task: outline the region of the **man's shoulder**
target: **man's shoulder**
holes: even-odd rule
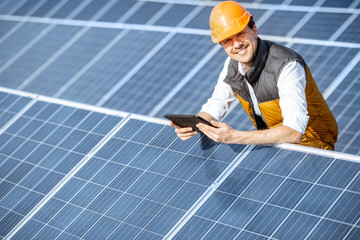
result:
[[[295,61],[301,62],[302,64],[305,63],[305,62],[301,55],[292,49],[287,47],[270,41],[266,41],[267,46],[268,44],[269,50],[269,57],[271,58],[275,58],[280,59],[286,62],[294,60]]]

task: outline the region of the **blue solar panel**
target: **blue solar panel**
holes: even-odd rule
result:
[[[347,235],[352,239],[356,239],[355,235],[358,231],[359,207],[359,192],[353,192],[348,186],[359,177],[360,166],[358,162],[350,162],[327,157],[322,157],[314,155],[263,147],[256,147],[244,159],[237,168],[209,199],[178,233],[174,239],[182,239],[186,238],[199,239],[203,237],[207,239],[226,239],[230,237],[236,239],[266,239],[270,237],[278,239],[303,239],[307,236],[311,239],[341,239]],[[222,238],[219,234],[222,230],[227,237]],[[345,210],[342,206],[344,204],[349,207]]]
[[[103,106],[113,108],[117,108],[123,111],[129,111],[144,114],[148,114],[156,104],[161,101],[162,97],[170,91],[171,91],[174,85],[187,74],[186,69],[196,64],[206,52],[210,50],[209,39],[204,36],[194,36],[186,34],[175,34],[167,44],[144,66],[118,91]],[[182,57],[180,61],[175,56],[181,53]],[[182,49],[186,49],[186,51],[182,51]]]
[[[322,39],[326,40],[330,38],[341,25],[349,18],[350,14],[342,13],[316,13],[295,35],[295,37],[305,38]]]
[[[0,129],[2,129],[6,123],[12,119],[15,115],[31,101],[31,98],[27,97],[20,97],[16,95],[4,93],[5,92],[1,92],[0,99]]]
[[[1,56],[0,65],[2,65],[8,61],[11,57],[16,54],[17,51],[26,45],[29,41],[29,39],[31,39],[38,35],[46,26],[45,24],[31,23],[25,23],[14,33],[5,40],[0,42],[0,47],[1,51],[0,56]]]
[[[328,7],[340,7],[338,8],[344,7],[342,8],[350,7],[350,5],[355,1],[351,0],[338,1],[336,0],[326,0],[324,4],[321,6]]]
[[[1,134],[1,146],[0,150],[1,162],[1,183],[1,195],[0,206],[2,214],[0,226],[1,237],[5,236],[17,224],[78,164],[121,120],[121,117],[109,116],[102,114],[46,102],[38,101],[31,106],[28,110]],[[30,98],[17,98],[14,104],[4,111],[20,110],[20,103],[25,104]],[[16,95],[10,95],[1,103],[6,107],[8,100]]]
[[[16,23],[15,22],[7,21],[1,21],[0,36],[4,36],[11,28],[15,26]]]
[[[281,36],[286,36],[297,23],[304,17],[306,13],[302,12],[300,12],[276,11],[265,23],[260,26],[259,31],[262,34]]]
[[[194,6],[188,5],[174,4],[155,24],[153,25],[168,26],[177,26],[194,8]]]
[[[137,31],[129,31],[107,52],[97,61],[97,63],[87,70],[83,75],[78,77],[78,80],[63,93],[61,97],[66,99],[95,104],[119,82],[128,72],[128,70],[137,65],[143,56],[143,52],[149,52],[165,35],[165,33],[153,32],[149,32],[145,33]],[[118,57],[126,54],[127,58]],[[83,91],[79,92],[78,88],[83,89]],[[102,81],[98,81],[100,77]]]
[[[145,24],[152,16],[164,6],[164,3],[159,3],[145,2],[139,9],[137,12],[139,13],[135,15],[134,15],[127,20],[126,23],[141,24]]]
[[[46,2],[36,11],[32,14],[32,16],[39,17],[44,17],[52,8],[58,4],[58,2],[56,1],[48,1]]]
[[[25,0],[17,1],[4,0],[0,5],[0,86],[76,101],[68,102],[4,88],[0,92],[0,239],[104,239],[265,239],[357,239],[360,234],[360,174],[360,162],[358,156],[288,146],[284,148],[265,146],[226,145],[215,143],[200,135],[184,142],[175,137],[173,128],[158,119],[76,104],[80,102],[158,117],[168,112],[190,114],[197,113],[211,93],[226,56],[219,46],[214,47],[209,36],[208,18],[214,2],[124,1],[83,0],[39,1]],[[246,0],[252,4],[246,5],[258,24],[259,34],[294,49],[304,57],[339,124],[339,139],[336,145],[336,151],[359,154],[360,137],[359,132],[359,17],[355,10],[360,6],[357,1],[294,1],[272,0],[256,1]],[[224,120],[238,130],[255,129],[241,106],[236,106]],[[293,37],[283,37],[291,33]]]
[[[52,228],[57,229],[59,234],[63,232],[71,235],[88,237],[95,233],[100,234],[99,236],[120,238],[124,235],[133,234],[148,234],[156,238],[165,235],[168,231],[192,205],[197,199],[225,168],[233,158],[242,150],[242,146],[234,147],[230,154],[224,154],[224,148],[219,148],[218,144],[212,146],[211,153],[190,148],[185,152],[174,151],[172,148],[178,149],[174,134],[167,143],[168,146],[159,147],[159,143],[155,141],[156,137],[163,139],[163,134],[169,135],[169,127],[136,120],[131,120],[112,138],[103,147],[42,209],[34,216],[33,220],[41,223],[44,228]],[[115,230],[133,226],[132,232],[119,232]],[[106,229],[98,228],[107,222],[111,223]],[[34,225],[33,221],[29,221],[29,225],[25,225],[24,229],[29,230],[28,226]],[[196,138],[191,143],[196,146],[201,143],[194,144],[200,139]],[[55,203],[58,207],[56,212],[51,206]],[[41,234],[43,230],[39,228],[35,233]],[[49,211],[53,214],[52,218],[46,215]],[[128,136],[128,132],[133,132],[132,136]],[[225,149],[232,149],[227,145]],[[91,222],[84,222],[85,218]],[[23,230],[18,233],[23,235]],[[66,215],[68,220],[64,219]]]
[[[101,29],[95,28],[85,32],[81,37],[80,33],[81,38],[72,45],[59,57],[48,67],[44,71],[39,73],[38,76],[23,88],[23,90],[30,91],[35,91],[39,93],[52,95],[58,91],[65,83],[69,79],[75,74],[99,52],[113,38],[119,33],[111,29]],[[59,70],[66,68],[68,71],[58,74]],[[51,81],[47,80],[51,78]]]
[[[67,18],[68,15],[74,11],[74,9],[78,9],[76,8],[82,5],[81,4],[84,2],[81,0],[71,0],[73,1],[68,1],[58,10],[54,13],[52,17],[55,18]]]
[[[358,16],[350,25],[343,33],[343,34],[340,35],[337,40],[341,41],[352,42],[359,42],[359,37],[360,39],[359,33],[360,17]]]
[[[41,100],[32,104],[0,136],[1,145],[0,152],[0,206],[2,217],[0,228],[1,237],[13,235],[17,238],[87,238],[121,238],[160,239],[171,236],[176,239],[205,237],[209,239],[234,238],[289,238],[308,235],[320,239],[319,235],[327,227],[328,240],[336,237],[353,236],[357,233],[360,205],[358,187],[360,168],[359,162],[269,147],[217,144],[198,134],[187,142],[180,141],[173,132],[172,127],[134,117],[119,125],[122,117]],[[31,98],[1,93],[4,111],[23,109]],[[19,104],[11,105],[11,98],[18,99]],[[95,147],[105,138],[100,148]],[[338,229],[333,234],[330,229]],[[118,130],[114,132],[115,125]]]
[[[100,21],[113,22],[117,22],[120,18],[122,16],[133,6],[136,2],[132,0],[121,0],[123,1],[119,1],[112,6],[99,20]]]
[[[54,54],[67,42],[74,36],[79,29],[78,27],[58,26],[54,26],[47,34],[30,49],[28,51],[0,73],[0,78],[2,78],[2,86],[13,88],[17,88],[24,80],[28,78],[50,58]],[[45,81],[52,84],[51,78]],[[31,36],[26,36],[29,42]]]
[[[39,7],[36,5],[39,5],[38,2],[34,1],[27,1],[18,9],[17,10],[17,11],[12,14],[15,15],[19,15],[23,16],[24,15],[28,15],[28,14],[33,7]]]
[[[220,50],[214,57],[207,57],[213,46],[208,36],[208,18],[213,4],[155,2],[151,1],[138,2],[128,1],[59,1],[45,1],[35,4],[31,1],[25,0],[17,4],[7,1],[2,4],[0,11],[7,15],[3,19],[11,18],[16,11],[17,16],[46,16],[46,18],[29,18],[20,23],[18,17],[11,20],[0,20],[3,37],[0,41],[1,59],[0,77],[2,86],[38,93],[80,102],[113,108],[119,110],[159,117],[168,112],[196,113],[210,95],[218,74],[217,69],[222,69],[224,52]],[[277,1],[271,1],[264,5],[250,4],[246,6],[258,24],[260,35],[264,34],[264,39],[274,37],[276,41],[290,33],[296,38],[282,38],[282,44],[288,45],[302,55],[309,65],[321,91],[325,92],[329,87],[329,83],[340,77],[339,82],[346,77],[342,72],[356,58],[358,37],[357,25],[359,18],[352,10],[356,3],[347,2],[324,1],[323,5],[310,12],[305,7],[316,3],[291,1],[276,11]],[[226,121],[239,130],[254,129],[241,108],[235,108],[234,112],[230,113]],[[343,141],[357,142],[356,133],[340,129]],[[358,152],[349,146],[340,146],[339,150],[354,153]],[[342,105],[333,105],[332,110],[341,115]],[[348,118],[338,119],[340,126],[346,127]],[[199,68],[198,63],[205,58],[206,62]],[[356,106],[350,109],[348,113],[356,113]],[[81,22],[70,19],[92,20]],[[62,22],[60,18],[67,18],[70,20]],[[125,25],[114,23],[121,20]],[[315,39],[325,40],[320,42],[312,41]],[[190,80],[189,72],[194,75]],[[197,28],[200,32],[192,32]],[[332,5],[336,8],[326,8]],[[184,79],[189,82],[183,84]]]

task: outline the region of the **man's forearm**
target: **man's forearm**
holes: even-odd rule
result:
[[[281,126],[270,129],[253,131],[239,131],[235,130],[225,123],[218,122],[213,120],[212,123],[213,127],[200,123],[196,126],[206,135],[211,139],[217,142],[227,143],[234,144],[245,144],[270,145],[284,143],[300,143],[302,139],[303,134],[289,127],[285,126]]]
[[[268,145],[284,143],[300,143],[302,139],[303,134],[289,127],[285,126],[280,126],[271,129],[251,131],[234,131],[232,135],[233,135],[231,143],[244,144],[253,144]]]

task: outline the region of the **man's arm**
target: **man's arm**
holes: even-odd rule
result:
[[[225,123],[215,121],[211,121],[212,124],[219,128],[215,128],[202,123],[197,124],[197,127],[206,135],[211,139],[216,142],[226,143],[231,144],[249,144],[266,145],[270,145],[284,143],[300,143],[302,139],[303,134],[289,127],[285,126],[279,126],[271,129],[251,131],[239,131],[235,130]]]

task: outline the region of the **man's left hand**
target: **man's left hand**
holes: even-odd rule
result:
[[[216,127],[213,127],[203,123],[199,123],[196,125],[199,129],[202,132],[208,137],[211,139],[216,142],[227,143],[233,143],[236,132],[235,130],[225,123],[223,123],[215,121],[211,121],[211,124]]]

